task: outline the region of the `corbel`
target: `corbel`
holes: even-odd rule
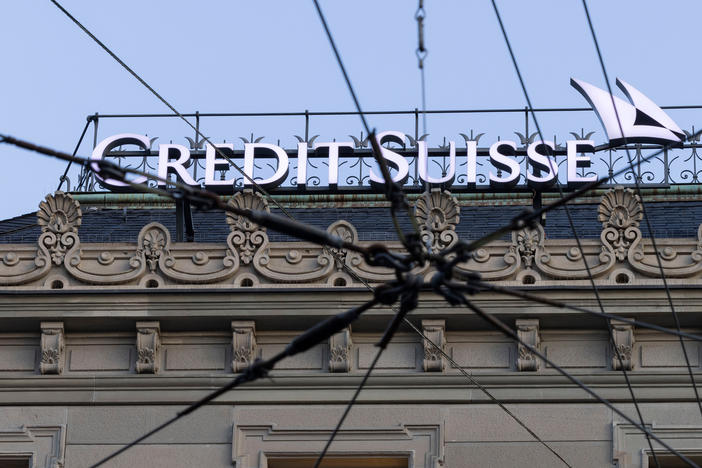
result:
[[[516,319],[517,332],[521,341],[538,350],[540,346],[539,319]],[[539,368],[539,361],[533,352],[526,346],[519,342],[518,347],[518,352],[517,367],[518,371],[537,371]]]
[[[255,321],[231,321],[232,337],[232,372],[237,373],[241,372],[246,368],[254,361],[256,348],[255,325]]]
[[[137,334],[137,356],[136,369],[137,373],[154,374],[158,372],[160,359],[160,323],[157,321],[151,321],[147,322],[136,322]]]
[[[613,343],[611,343],[612,347],[612,370],[633,370],[633,359],[632,361],[633,347],[635,342],[633,325],[610,319]],[[620,364],[619,357],[621,355],[621,362]],[[617,349],[619,352],[619,356],[617,354]]]
[[[329,372],[349,372],[352,367],[351,351],[352,345],[351,331],[349,327],[345,329],[329,338],[329,354],[330,358],[329,363]]]
[[[445,359],[442,353],[435,347],[438,346],[443,352],[445,347],[445,320],[422,320],[421,322],[423,335],[427,338],[423,338],[423,348],[424,352],[423,363],[423,368],[425,372],[442,372],[445,368]]]
[[[64,366],[64,326],[63,322],[40,322],[41,334],[41,355],[40,370],[41,374],[61,374]]]

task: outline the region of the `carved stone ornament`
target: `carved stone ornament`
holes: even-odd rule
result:
[[[539,319],[518,319],[516,322],[517,332],[520,340],[538,350],[540,345],[539,324]],[[517,367],[518,371],[537,371],[539,368],[539,362],[533,352],[523,344],[518,343],[518,352]]]
[[[639,228],[639,224],[643,216],[642,206],[638,196],[631,189],[620,187],[616,187],[603,194],[598,210],[598,219],[602,224],[603,228],[601,238],[606,247],[610,247],[616,256],[617,260],[622,261],[626,259],[630,247],[642,237]]]
[[[352,367],[351,351],[352,345],[351,330],[347,328],[329,338],[329,354],[330,358],[329,363],[329,372],[349,372]]]
[[[41,322],[40,326],[41,330],[41,353],[40,370],[41,374],[61,374],[64,366],[64,327],[63,322]]]
[[[228,243],[234,247],[239,254],[242,263],[246,265],[250,264],[257,250],[266,243],[268,239],[265,228],[258,225],[245,217],[236,215],[231,212],[226,212],[226,220],[230,227],[231,232],[228,238]],[[246,190],[238,192],[228,201],[228,205],[240,209],[249,209],[270,212],[267,200],[259,193],[246,188]]]
[[[136,322],[137,334],[137,354],[136,369],[137,373],[154,374],[158,372],[160,359],[160,325],[158,321],[151,322]]]
[[[139,237],[139,246],[138,255],[143,255],[150,271],[154,272],[157,268],[159,264],[159,259],[163,256],[169,256],[169,252],[167,246],[170,240],[168,231],[160,225],[152,225],[147,229],[143,229]]]
[[[81,224],[82,214],[79,203],[66,193],[59,191],[46,196],[45,200],[40,203],[37,213],[38,223],[42,230],[39,243],[47,248],[53,263],[60,266],[63,262],[66,252],[78,243],[78,228]]]
[[[511,248],[520,258],[522,263],[527,270],[533,267],[535,258],[543,248],[544,240],[544,228],[539,224],[533,229],[528,227],[521,230],[512,232],[512,244]]]
[[[344,265],[352,268],[359,265],[363,260],[362,256],[358,253],[354,252],[350,252],[346,249],[340,249],[330,248],[334,258],[334,263],[337,271],[344,269]],[[351,223],[341,220],[335,222],[327,228],[327,232],[341,238],[344,242],[354,243],[358,240],[358,235],[355,227]]]
[[[615,320],[611,320],[613,344],[611,345],[616,348],[612,350],[612,370],[633,370],[633,359],[632,361],[633,347],[635,342],[633,325],[621,322]],[[616,354],[618,350],[619,355]]]
[[[458,237],[455,231],[456,226],[460,220],[460,208],[455,197],[451,196],[450,192],[436,188],[431,190],[431,192],[420,197],[415,204],[415,215],[421,231],[423,244],[431,243],[432,250],[441,250],[451,245],[457,241]]]
[[[428,339],[423,339],[423,349],[424,353],[423,362],[423,368],[425,372],[442,372],[445,368],[445,359],[442,354],[432,343],[440,347],[443,352],[445,345],[445,320],[422,320],[422,333]]]
[[[253,363],[255,359],[256,348],[255,321],[231,321],[232,337],[232,370],[235,374],[241,372]]]

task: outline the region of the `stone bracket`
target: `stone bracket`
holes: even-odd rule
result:
[[[40,370],[41,374],[61,374],[63,370],[65,360],[64,341],[64,326],[63,322],[41,322],[40,326],[41,330],[41,355]]]
[[[137,334],[137,354],[136,369],[137,373],[154,374],[158,372],[160,359],[160,323],[157,321],[152,321],[148,322],[136,322]]]
[[[351,356],[352,340],[350,328],[347,328],[329,338],[329,354],[330,358],[329,363],[329,372],[349,372],[352,367],[352,360]]]
[[[614,320],[610,320],[612,331],[613,346],[612,353],[612,370],[632,370],[634,366],[632,357],[633,353],[633,348],[635,341],[633,325]],[[621,358],[621,364],[617,353],[617,349]]]
[[[231,321],[232,339],[232,370],[235,374],[241,372],[249,366],[255,359],[256,346],[255,325],[255,321]]]
[[[539,319],[517,319],[515,323],[520,340],[536,349],[540,349]],[[519,343],[518,348],[517,371],[537,371],[539,368],[539,361],[533,352],[523,344]]]
[[[423,368],[425,372],[442,372],[445,368],[445,359],[443,355],[432,343],[436,344],[443,352],[446,344],[445,335],[445,320],[422,320],[421,322],[423,335],[427,338],[423,338],[423,349],[424,353],[423,364]]]

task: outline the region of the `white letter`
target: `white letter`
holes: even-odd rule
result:
[[[549,158],[548,153],[553,154],[556,145],[551,141],[535,141],[528,146],[527,151],[527,167],[530,165],[534,169],[531,172],[527,170],[527,181],[528,185],[537,188],[545,188],[551,185],[557,180],[558,168],[556,161]],[[546,171],[546,175],[541,176],[541,171]],[[545,147],[550,148],[550,153]]]
[[[402,184],[406,182],[409,170],[409,164],[403,156],[384,147],[382,147],[382,143],[386,141],[393,141],[404,145],[405,133],[394,131],[387,131],[375,135],[381,150],[381,155],[387,162],[389,166],[397,170],[397,174],[391,179],[395,182]],[[371,167],[370,174],[370,179],[371,183],[380,184],[384,184],[385,182],[382,176],[378,176]]]
[[[307,162],[307,142],[298,142],[298,150],[297,157],[298,161],[297,172],[297,185],[298,189],[306,189],[307,174],[306,176]]]
[[[466,178],[466,183],[468,187],[474,187],[476,183],[477,159],[477,141],[473,141],[465,140],[466,146],[467,155]]]
[[[259,148],[271,151],[276,157],[278,164],[276,171],[271,177],[256,182],[256,184],[264,188],[274,188],[283,183],[287,176],[289,169],[289,165],[287,153],[281,148],[275,145],[263,143],[245,143],[244,166],[244,171],[249,177],[244,177],[244,186],[249,187],[253,185],[251,181],[254,177],[253,171],[254,165],[255,150]]]
[[[175,172],[184,184],[195,186],[199,185],[188,173],[184,166],[190,159],[190,151],[185,146],[177,144],[161,144],[159,147],[159,153],[158,176],[163,179],[167,178],[169,173]],[[175,161],[170,161],[171,156],[177,156],[179,158]],[[167,185],[159,180],[158,185],[160,186]]]
[[[429,165],[427,143],[424,141],[418,141],[418,166],[420,178],[429,184],[440,184],[448,186],[452,185],[455,174],[456,156],[455,141],[449,141],[449,165],[445,176],[439,178],[435,178],[428,175],[428,163]]]
[[[330,187],[336,187],[338,184],[339,148],[353,148],[354,147],[352,142],[322,142],[314,145],[315,150],[322,148],[328,148],[329,170],[328,183]]]
[[[234,179],[224,180],[215,180],[215,170],[225,170],[229,169],[229,162],[224,159],[216,157],[217,153],[215,148],[226,149],[233,151],[234,147],[233,144],[217,144],[213,146],[207,143],[206,148],[205,179],[205,187],[208,189],[215,189],[222,186],[232,187],[234,183]]]
[[[567,182],[569,186],[576,186],[585,183],[597,180],[597,175],[593,175],[588,177],[582,177],[577,174],[577,168],[589,168],[591,165],[591,161],[589,156],[578,156],[577,153],[582,152],[594,153],[594,142],[591,140],[569,140],[567,143],[567,166],[568,170],[567,175]]]
[[[489,155],[491,162],[495,168],[504,171],[508,171],[507,175],[503,177],[499,177],[491,171],[489,174],[490,186],[497,188],[509,188],[513,187],[518,183],[520,171],[519,163],[503,152],[506,151],[512,155],[516,152],[516,143],[512,141],[506,140],[494,143],[489,150]]]
[[[101,141],[94,149],[91,156],[91,160],[102,160],[108,152],[117,147],[130,144],[139,146],[148,152],[150,145],[150,139],[146,136],[135,134],[119,134],[107,138]],[[110,189],[117,190],[130,186],[130,184],[111,178],[104,179],[98,175],[101,166],[92,162],[91,167],[93,171],[96,171],[95,175],[97,179],[101,181],[101,184]],[[138,176],[130,180],[135,184],[141,184],[147,181],[148,178],[144,176]]]

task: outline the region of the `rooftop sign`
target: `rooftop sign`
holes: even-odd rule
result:
[[[496,189],[513,189],[519,185],[529,189],[546,190],[560,180],[571,188],[597,179],[598,174],[590,170],[592,154],[597,150],[615,147],[625,143],[646,143],[659,144],[682,143],[684,133],[665,112],[634,87],[622,81],[616,81],[631,103],[630,104],[584,81],[572,79],[571,83],[593,107],[609,138],[609,145],[596,148],[595,143],[587,137],[566,141],[564,146],[548,140],[521,138],[520,144],[511,140],[499,140],[484,148],[478,148],[479,137],[473,138],[463,134],[460,149],[454,140],[437,149],[430,149],[422,138],[415,139],[400,131],[384,131],[376,135],[383,157],[391,168],[393,180],[400,184],[429,185],[449,187],[455,191],[470,190],[480,186]],[[162,179],[174,176],[183,183],[225,193],[253,185],[251,179],[268,190],[283,186],[289,189],[305,190],[310,188],[336,190],[348,187],[371,187],[384,182],[368,148],[368,141],[346,141],[316,142],[310,141],[299,141],[296,149],[288,150],[274,144],[245,141],[243,150],[236,149],[232,143],[207,144],[203,151],[172,143],[158,145],[156,173]],[[93,150],[92,159],[96,160],[115,155],[114,149],[131,145],[140,148],[144,155],[151,155],[152,140],[145,135],[125,133],[104,138]],[[102,186],[114,190],[123,190],[128,187],[123,182],[111,179],[99,179]],[[221,153],[232,159],[247,177],[233,170]],[[347,169],[359,166],[353,175],[339,173],[345,163]],[[321,158],[325,169],[311,162]],[[141,177],[133,182],[146,184],[146,177]],[[480,174],[478,167],[487,166]],[[204,170],[197,174],[198,166]]]

